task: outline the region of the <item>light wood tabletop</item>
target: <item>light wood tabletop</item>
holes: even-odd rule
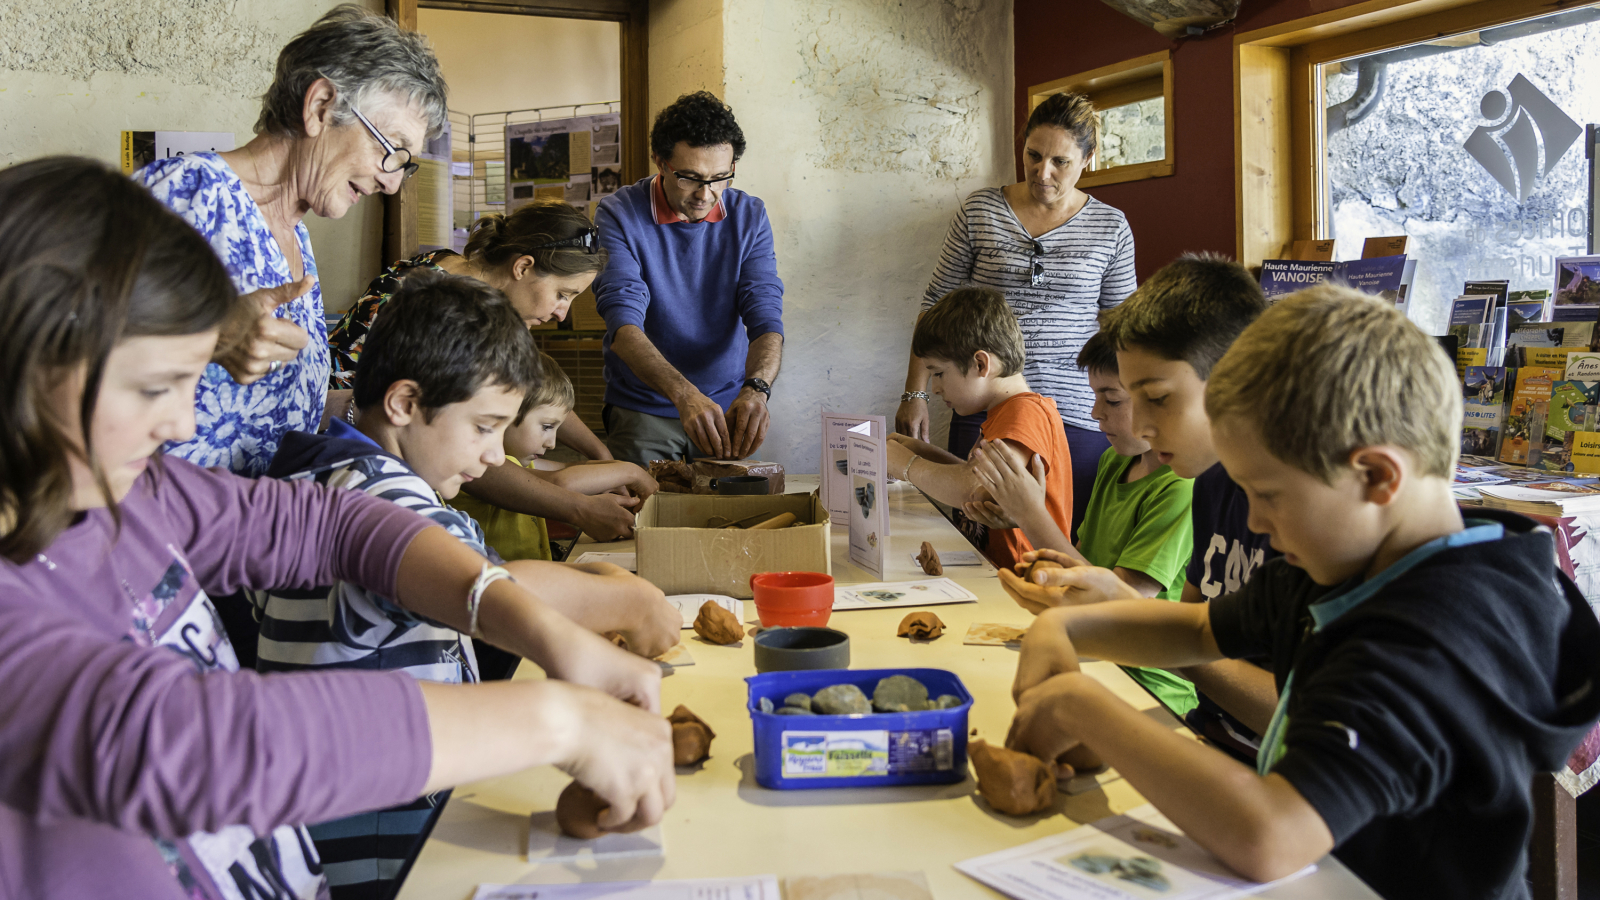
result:
[[[710,758],[697,769],[679,769],[676,803],[663,820],[664,855],[653,858],[530,864],[526,855],[530,814],[550,812],[570,778],[549,767],[458,787],[399,893],[400,900],[466,900],[478,884],[600,882],[763,875],[791,876],[921,870],[937,900],[1001,896],[953,869],[952,863],[1037,840],[1147,802],[1121,778],[1075,795],[1062,795],[1047,813],[1021,818],[997,814],[978,796],[972,777],[953,785],[778,791],[761,788],[755,780],[745,678],[755,674],[751,638],[727,647],[706,644],[686,629],[683,638],[695,665],[676,668],[662,683],[663,712],[684,703],[716,730]],[[947,567],[945,573],[981,598],[975,603],[929,607],[947,624],[943,638],[924,644],[895,636],[907,608],[837,612],[828,625],[851,635],[852,669],[934,667],[956,672],[974,697],[968,727],[993,743],[1003,742],[1014,708],[1009,692],[1018,651],[1004,647],[962,645],[970,623],[1028,624],[1031,617],[1005,594],[987,563],[977,567]],[[908,484],[891,483],[888,493],[892,528],[883,581],[924,578],[912,559],[924,540],[943,552],[972,548],[929,501]],[[1277,898],[1376,898],[1357,878],[1330,856],[1315,873],[1260,895]],[[1091,661],[1084,669],[1145,714],[1186,735],[1190,733],[1115,665]],[[878,580],[849,564],[845,528],[833,528],[832,570],[838,584]],[[588,550],[631,552],[632,542],[578,544],[573,559]],[[817,478],[789,477],[790,491],[814,489]],[[516,677],[543,677],[526,664]],[[756,621],[754,605],[746,601],[746,620]]]

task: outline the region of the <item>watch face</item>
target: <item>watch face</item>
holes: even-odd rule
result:
[[[752,388],[758,391],[765,392],[770,392],[770,387],[769,383],[762,379],[756,378],[750,378],[745,381],[744,385]]]

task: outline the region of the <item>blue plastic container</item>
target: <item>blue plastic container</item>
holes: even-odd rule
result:
[[[756,780],[764,787],[772,789],[804,789],[957,783],[967,777],[967,720],[973,698],[955,673],[936,669],[901,669],[782,671],[748,677],[748,709],[753,722]],[[915,678],[928,688],[930,698],[952,693],[963,702],[954,708],[905,713],[797,716],[760,712],[759,700],[766,697],[780,708],[786,696],[799,692],[813,694],[826,687],[847,683],[856,685],[870,698],[879,680],[897,674]]]

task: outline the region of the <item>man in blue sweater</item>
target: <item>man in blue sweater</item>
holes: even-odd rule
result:
[[[769,424],[767,402],[782,358],[782,284],[777,275],[771,230],[762,201],[730,186],[746,143],[729,107],[706,91],[683,95],[658,115],[651,131],[651,152],[659,172],[600,201],[595,220],[610,263],[593,284],[599,311],[605,320],[606,442],[615,457],[647,466],[653,459],[745,459],[761,445]]]

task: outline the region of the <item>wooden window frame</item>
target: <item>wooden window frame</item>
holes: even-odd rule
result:
[[[1340,9],[1237,35],[1234,41],[1234,96],[1237,259],[1249,266],[1280,256],[1293,241],[1326,239],[1320,224],[1325,219],[1322,160],[1316,151],[1324,141],[1323,90],[1314,77],[1316,67],[1328,62],[1490,28],[1512,22],[1597,5],[1591,0],[1369,0]]]
[[[1030,112],[1051,95],[1068,92],[1084,93],[1099,111],[1162,96],[1164,101],[1165,152],[1164,159],[1083,172],[1077,184],[1082,188],[1169,176],[1175,172],[1175,133],[1173,69],[1170,50],[1155,53],[1032,86],[1028,90]]]
[[[385,0],[385,12],[403,28],[417,30],[419,8],[611,21],[619,22],[621,77],[621,158],[623,183],[631,183],[644,177],[649,171],[648,142],[648,34],[649,0]],[[413,256],[418,250],[416,186],[408,179],[397,194],[384,196],[384,246],[385,264]]]

